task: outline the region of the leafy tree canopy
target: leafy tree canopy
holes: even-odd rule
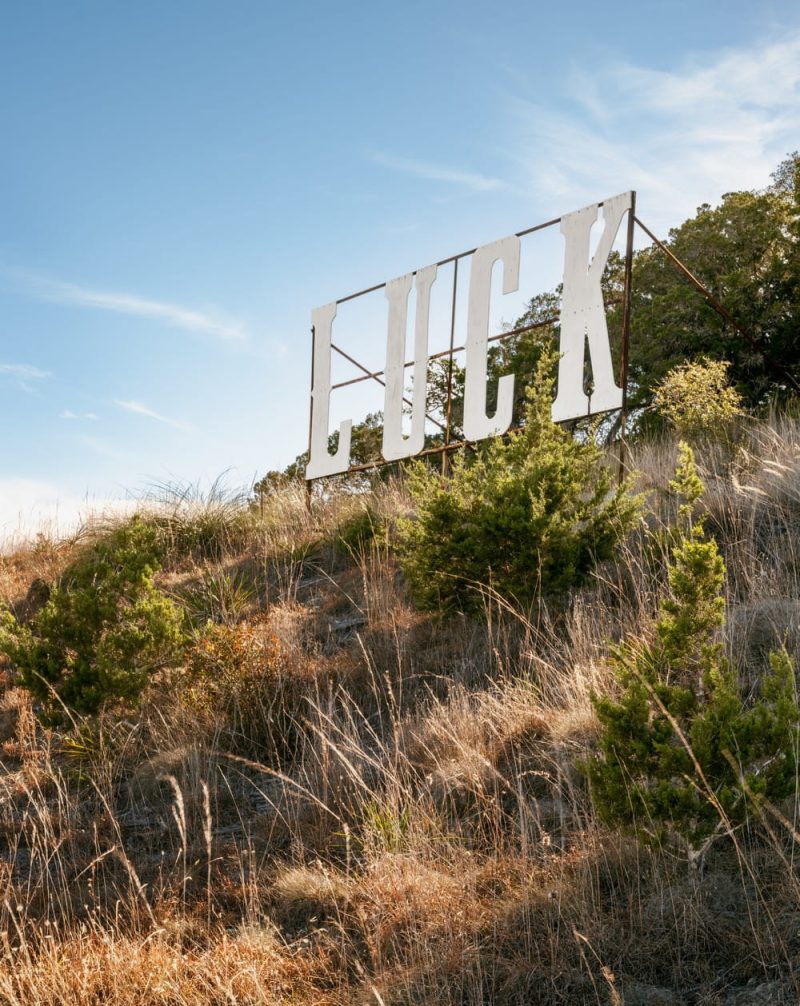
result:
[[[631,406],[648,406],[655,386],[677,365],[702,356],[730,362],[729,376],[748,407],[757,407],[774,397],[782,398],[800,391],[800,332],[797,321],[800,304],[800,185],[800,160],[795,153],[774,172],[775,183],[763,192],[738,192],[726,194],[717,208],[704,204],[693,217],[671,231],[666,244],[737,321],[740,331],[721,317],[655,245],[636,254],[633,269],[632,326],[630,352]],[[618,329],[620,309],[616,309],[613,325]]]

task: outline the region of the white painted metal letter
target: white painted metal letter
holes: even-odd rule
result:
[[[496,411],[493,417],[487,416],[486,398],[487,388],[487,355],[492,269],[497,260],[503,262],[503,293],[508,294],[517,290],[519,282],[520,240],[514,235],[476,249],[472,259],[470,278],[466,362],[464,411],[464,435],[467,441],[475,441],[505,432],[512,422],[514,375],[503,375],[499,380]]]
[[[314,336],[313,382],[312,390],[310,453],[305,479],[312,479],[339,473],[347,470],[349,466],[352,421],[348,419],[340,424],[337,450],[333,455],[328,451],[331,381],[331,333],[333,320],[336,315],[336,303],[332,303],[313,310],[312,321]]]
[[[631,192],[606,200],[603,204],[604,229],[593,258],[589,263],[591,226],[597,221],[598,203],[562,217],[560,228],[565,238],[564,277],[561,310],[560,351],[557,394],[552,407],[552,420],[558,422],[620,408],[622,404],[622,389],[618,387],[614,376],[605,311],[601,287],[601,278],[623,215],[631,206]],[[590,398],[584,391],[584,372],[585,348],[587,340],[592,369],[593,390]]]
[[[393,461],[416,454],[424,447],[427,380],[429,314],[431,288],[437,273],[436,264],[416,271],[416,306],[413,381],[413,399],[410,436],[403,435],[403,407],[408,300],[412,281],[412,273],[387,282],[385,291],[389,306],[387,352],[385,373],[386,381],[382,454],[386,461]]]

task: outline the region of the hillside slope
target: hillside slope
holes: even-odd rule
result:
[[[29,696],[7,666],[0,721],[2,752],[0,820],[0,1002],[14,1004],[383,1004],[794,1003],[800,996],[800,885],[797,874],[797,799],[712,844],[700,874],[675,853],[654,850],[598,822],[578,762],[597,746],[598,722],[589,695],[615,689],[607,661],[609,642],[646,633],[665,590],[664,556],[653,556],[653,533],[674,521],[677,503],[669,488],[677,445],[664,439],[635,447],[630,464],[649,500],[648,534],[643,525],[568,603],[521,612],[486,587],[482,617],[439,618],[414,609],[391,551],[392,526],[411,504],[398,481],[361,493],[333,492],[306,511],[302,487],[282,488],[255,507],[220,497],[162,507],[156,517],[167,552],[157,584],[202,626],[181,665],[153,677],[136,712],[116,708],[48,730],[39,724]],[[756,690],[770,649],[783,644],[800,660],[800,420],[778,417],[749,427],[736,457],[713,443],[698,451],[709,524],[727,564],[725,647],[749,691]],[[36,544],[0,560],[0,597],[20,621],[30,620],[63,570],[108,530],[98,527],[69,542]]]

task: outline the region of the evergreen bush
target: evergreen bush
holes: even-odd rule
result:
[[[4,653],[18,672],[20,681],[41,705],[42,719],[55,724],[63,718],[63,706],[83,714],[95,714],[106,701],[136,702],[151,673],[177,660],[185,640],[183,612],[154,585],[154,575],[160,567],[160,548],[155,527],[136,516],[97,542],[67,570],[45,604],[28,625],[19,625],[7,611],[0,622],[0,653]]]
[[[706,538],[698,505],[704,490],[690,448],[682,442],[673,488],[682,497],[668,577],[670,595],[662,601],[659,615],[648,637],[629,640],[612,649],[611,663],[620,689],[619,697],[593,696],[593,703],[601,724],[600,751],[585,763],[595,807],[606,823],[626,825],[650,842],[676,841],[694,855],[724,828],[739,825],[760,808],[752,804],[761,797],[777,801],[795,789],[799,717],[793,664],[785,650],[770,654],[770,670],[761,683],[760,694],[749,706],[743,699],[736,672],[725,657],[718,636],[726,612],[722,591],[726,569],[713,538]]]
[[[550,420],[556,355],[546,351],[541,357],[528,395],[524,429],[481,445],[471,458],[465,451],[454,462],[449,479],[417,462],[410,469],[410,490],[416,505],[415,517],[398,522],[398,549],[403,569],[415,599],[421,606],[443,611],[466,610],[481,605],[477,585],[489,584],[503,595],[526,605],[537,596],[564,591],[582,583],[598,561],[605,560],[633,526],[641,501],[631,495],[627,484],[615,488],[601,449],[590,436],[580,441]]]

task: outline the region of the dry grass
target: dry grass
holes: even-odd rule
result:
[[[413,610],[385,542],[355,543],[350,530],[367,509],[386,525],[409,507],[401,485],[393,482],[363,494],[333,493],[307,512],[302,488],[282,490],[253,510],[219,493],[210,503],[178,494],[162,518],[169,556],[161,584],[203,618],[277,638],[294,684],[293,745],[272,755],[236,731],[240,719],[190,702],[180,674],[155,681],[136,714],[77,724],[68,734],[48,733],[38,725],[26,695],[9,682],[0,706],[0,1002],[28,1006],[94,1003],[185,1006],[215,1003],[480,1004],[656,1002],[646,985],[673,991],[674,1001],[724,1005],[732,989],[774,981],[798,994],[800,911],[794,805],[712,849],[703,879],[690,875],[685,863],[606,830],[595,818],[577,762],[596,740],[590,693],[611,687],[605,660],[608,640],[643,629],[663,587],[663,565],[646,535],[638,533],[567,608],[519,612],[487,593],[485,619],[438,621]],[[710,519],[729,566],[728,647],[744,674],[756,680],[767,649],[781,639],[800,658],[800,423],[780,418],[748,430],[739,452],[701,451]],[[18,606],[34,577],[52,581],[83,544],[40,541],[0,562],[0,599]],[[675,506],[666,489],[675,459],[674,443],[644,444],[632,458],[651,500],[653,526],[670,520]],[[269,728],[274,692],[254,703],[248,691],[246,714]]]

